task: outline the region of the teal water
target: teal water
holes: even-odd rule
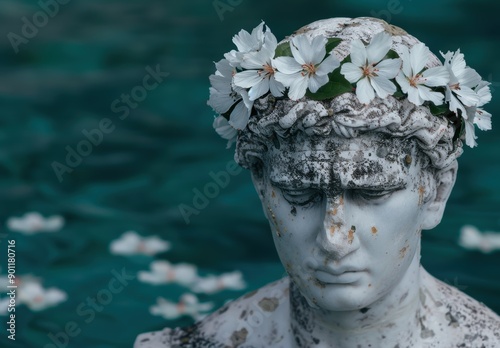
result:
[[[464,291],[500,313],[500,252],[487,254],[462,249],[457,243],[458,232],[464,224],[472,224],[483,230],[500,231],[500,158],[498,143],[500,128],[495,120],[500,112],[500,68],[498,61],[500,34],[497,17],[500,3],[493,1],[418,1],[404,0],[343,2],[335,1],[232,1],[231,9],[219,15],[210,0],[172,1],[148,0],[74,0],[60,6],[59,12],[15,53],[7,35],[11,32],[21,34],[23,16],[30,18],[41,9],[36,1],[6,1],[0,4],[0,203],[1,231],[17,241],[17,274],[32,274],[42,278],[46,287],[55,286],[68,293],[68,301],[40,312],[31,312],[25,305],[17,308],[17,341],[9,341],[1,317],[0,347],[51,347],[50,333],[60,333],[70,321],[81,330],[69,343],[68,347],[130,347],[137,333],[191,323],[188,318],[170,321],[149,314],[148,309],[161,296],[176,300],[186,289],[176,285],[153,286],[133,280],[88,323],[77,311],[78,306],[107,286],[113,269],[134,273],[148,268],[154,258],[196,264],[202,274],[241,270],[248,284],[246,291],[226,291],[213,295],[200,296],[201,301],[214,301],[217,307],[227,301],[284,275],[274,250],[268,228],[247,171],[232,177],[229,185],[187,224],[177,208],[182,203],[191,205],[195,188],[201,189],[212,180],[208,173],[223,171],[233,154],[212,130],[213,112],[205,105],[208,94],[208,77],[214,70],[213,63],[233,47],[231,37],[242,28],[250,30],[264,19],[279,39],[311,21],[328,17],[378,16],[404,28],[427,44],[433,52],[462,49],[469,65],[492,83],[493,101],[486,107],[493,115],[494,130],[479,135],[479,148],[466,150],[461,159],[458,181],[449,202],[444,220],[438,228],[424,234],[422,263],[432,274]],[[144,235],[158,235],[172,243],[172,249],[153,258],[145,256],[126,257],[109,255],[108,244],[129,229]],[[60,183],[51,165],[55,161],[64,163],[68,146],[74,149],[84,137],[81,131],[95,129],[103,118],[109,118],[114,128],[71,173],[64,173]],[[68,220],[64,229],[57,233],[26,236],[5,230],[7,217],[21,215],[28,211],[38,211],[46,215],[61,214]],[[170,75],[127,115],[112,110],[113,102],[142,82],[148,66],[154,68],[158,65]],[[6,245],[3,240],[0,246],[2,271],[5,275]]]

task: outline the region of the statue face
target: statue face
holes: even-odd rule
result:
[[[310,142],[298,133],[292,142],[282,144],[280,149],[270,149],[264,160],[264,173],[261,179],[254,177],[254,182],[260,193],[263,206],[272,228],[275,245],[281,261],[301,292],[312,306],[334,311],[352,310],[367,307],[390,292],[400,281],[413,261],[419,263],[420,231],[429,227],[424,222],[429,218],[424,197],[430,188],[426,183],[420,164],[416,159],[416,146],[407,140],[386,139],[380,134],[365,135],[351,139],[332,137]]]

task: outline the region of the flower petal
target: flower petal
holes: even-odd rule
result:
[[[251,101],[255,100],[259,98],[269,91],[270,86],[269,85],[269,78],[263,78],[248,91],[249,98]]]
[[[478,108],[475,115],[474,120],[474,124],[476,124],[480,130],[487,131],[485,130],[490,130],[492,129],[491,118],[492,115],[486,111],[482,109]]]
[[[410,55],[409,51],[407,47],[403,46],[404,47],[401,47],[399,55],[402,61],[402,68],[401,66],[402,71],[406,77],[410,77],[413,76],[413,73],[410,60]]]
[[[291,51],[293,56],[297,62],[301,65],[306,64],[310,64],[314,54],[311,50],[311,44],[307,36],[303,35],[299,35],[292,38],[290,42]]]
[[[475,136],[475,132],[474,123],[473,125],[472,121],[466,121],[465,124],[465,135],[466,145],[467,145],[472,148],[476,146],[477,146],[477,142],[474,140],[478,138]]]
[[[373,64],[377,63],[384,58],[390,49],[392,45],[392,37],[388,33],[384,32],[380,32],[375,35],[372,39],[370,43],[366,48],[367,60],[369,64]]]
[[[352,41],[350,51],[350,55],[352,64],[359,67],[363,67],[366,65],[367,57],[366,49],[364,45],[361,40],[357,39]]]
[[[283,96],[285,89],[284,85],[276,80],[274,76],[271,76],[269,80],[271,94],[276,97],[280,97]]]
[[[418,43],[411,48],[410,53],[410,64],[414,75],[420,73],[427,63],[429,59],[429,55],[430,53],[429,48],[422,43]]]
[[[408,94],[408,100],[414,104],[418,106],[422,105],[424,101],[420,96],[419,91],[416,87],[410,86],[407,91],[406,93]]]
[[[389,79],[395,78],[398,74],[400,72],[401,66],[401,59],[385,59],[376,65],[375,68],[377,71],[377,75]]]
[[[317,64],[321,62],[325,57],[326,53],[326,48],[327,40],[323,35],[319,35],[315,37],[312,41],[309,49],[312,54],[312,57],[307,62],[311,63],[316,65]]]
[[[422,100],[430,101],[436,105],[440,105],[443,103],[444,95],[441,93],[432,91],[431,89],[427,87],[422,85],[418,85],[417,88],[420,96]]]
[[[245,70],[234,75],[234,84],[239,87],[246,88],[250,88],[259,83],[263,78],[262,73],[259,73],[259,70]]]
[[[317,75],[317,74],[310,77],[308,82],[308,86],[309,90],[313,93],[316,93],[319,88],[329,82],[327,81],[329,80],[327,75]]]
[[[480,82],[481,80],[481,76],[473,69],[468,67],[458,74],[456,74],[461,86],[466,86],[472,88],[476,87]]]
[[[360,102],[364,104],[368,104],[370,101],[374,99],[375,95],[374,91],[368,79],[368,78],[365,77],[358,81],[356,87],[356,94]]]
[[[250,110],[245,106],[244,102],[240,101],[235,107],[231,113],[229,123],[232,127],[238,130],[241,130],[245,128],[248,123],[249,118],[250,114]]]
[[[450,75],[446,67],[440,66],[427,69],[422,73],[422,78],[425,79],[424,85],[432,87],[444,86],[448,85]]]
[[[221,114],[226,112],[230,109],[232,105],[240,99],[236,99],[232,98],[229,94],[223,94],[211,87],[210,89],[210,97],[207,103],[213,109],[218,113]]]
[[[408,92],[411,87],[408,79],[403,72],[402,70],[396,77],[396,80],[399,85],[404,93],[407,94],[408,94]]]
[[[308,87],[308,79],[310,79],[306,76],[302,76],[301,74],[298,74],[298,77],[294,79],[290,86],[290,88],[288,92],[288,97],[292,100],[297,100],[301,98],[305,95],[307,87]]]
[[[378,96],[379,97],[383,99],[387,97],[389,95],[391,95],[395,93],[397,89],[395,85],[389,79],[379,76],[378,76],[370,78],[371,87],[372,86]]]
[[[318,75],[326,75],[332,72],[341,65],[338,59],[333,55],[330,55],[325,58],[317,68],[316,73]]]
[[[457,96],[460,101],[461,101],[463,105],[471,107],[472,106],[476,106],[480,99],[479,98],[475,91],[474,91],[470,88],[466,86],[461,85],[459,89],[457,90],[452,90]]]
[[[363,77],[363,71],[361,67],[357,66],[352,63],[348,62],[343,64],[340,71],[343,76],[351,83],[356,83],[359,79]]]
[[[280,72],[284,74],[294,74],[303,70],[302,66],[293,58],[291,57],[278,57],[272,61],[273,65],[273,67],[277,69]]]

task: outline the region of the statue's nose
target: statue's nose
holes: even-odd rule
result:
[[[352,224],[353,220],[349,213],[349,209],[348,202],[345,201],[343,193],[332,197],[326,198],[323,221],[323,225],[317,236],[317,242],[320,248],[326,253],[328,257],[338,261],[350,253],[359,248],[359,240],[356,234],[356,227]]]

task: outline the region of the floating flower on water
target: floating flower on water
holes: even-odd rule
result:
[[[193,284],[198,280],[197,267],[190,264],[182,263],[174,265],[166,261],[155,261],[150,264],[151,272],[142,271],[138,273],[138,279],[143,282],[147,283],[156,284],[177,283],[185,286],[189,286]]]
[[[271,90],[272,95],[279,97],[283,96],[285,88],[280,82],[276,81],[275,76],[274,56],[277,45],[277,39],[268,28],[264,36],[264,43],[262,47],[259,51],[249,53],[241,64],[241,67],[247,70],[234,74],[234,84],[239,87],[246,88],[250,88],[248,92],[250,100],[256,100]]]
[[[166,319],[175,319],[185,315],[191,316],[196,320],[200,320],[205,314],[201,313],[210,311],[214,306],[212,302],[200,303],[198,299],[194,294],[187,293],[182,295],[178,303],[175,303],[161,297],[157,298],[157,304],[150,307],[149,311],[153,315],[161,316]]]
[[[217,69],[216,73],[209,77],[211,83],[209,100],[207,104],[212,107],[215,111],[221,115],[231,110],[229,124],[236,129],[244,129],[248,122],[253,105],[253,101],[250,101],[247,90],[233,85],[233,77],[236,73],[236,69],[230,65],[230,64],[225,58],[215,64]]]
[[[53,287],[52,288],[44,289],[40,283],[34,282],[28,282],[24,281],[19,288],[18,286],[18,291],[17,300],[21,303],[25,304],[33,311],[40,311],[50,307],[56,306],[58,304],[67,300],[67,295],[65,292]]]
[[[425,67],[429,60],[430,54],[429,48],[422,43],[418,43],[412,47],[410,51],[404,46],[400,55],[403,62],[401,72],[396,76],[396,80],[404,93],[408,95],[408,100],[417,106],[421,105],[426,101],[430,101],[436,105],[442,105],[444,96],[441,92],[432,91],[430,87],[447,86],[449,79],[449,74],[446,67],[441,66],[425,69]]]
[[[226,273],[219,276],[214,275],[210,275],[204,278],[200,278],[191,288],[192,292],[201,293],[212,294],[224,290],[243,290],[246,286],[245,282],[244,282],[242,273],[238,271],[233,271],[235,272]]]
[[[494,232],[486,232],[482,233],[474,226],[467,225],[463,226],[460,232],[459,243],[462,247],[469,249],[473,249],[482,251],[484,253],[489,253],[496,250],[500,250],[500,233]]]
[[[375,35],[369,45],[365,47],[361,40],[354,40],[351,45],[351,49],[350,53],[351,61],[342,65],[341,72],[349,82],[356,83],[356,95],[361,103],[367,104],[375,98],[375,93],[382,99],[395,93],[397,89],[395,85],[389,80],[396,77],[399,72],[401,64],[401,59],[383,59],[390,50],[392,43],[392,39],[390,35],[384,32]]]
[[[274,60],[274,65],[278,70],[275,74],[276,80],[282,83],[285,87],[289,87],[288,96],[291,100],[297,100],[303,97],[308,89],[313,93],[317,92],[320,87],[328,83],[328,74],[341,65],[336,57],[330,54],[325,59],[327,39],[324,36],[320,35],[311,40],[307,35],[298,35],[291,39],[290,46],[293,57],[279,57]]]
[[[127,231],[120,238],[111,242],[110,247],[110,251],[112,254],[123,255],[133,255],[137,254],[152,255],[170,250],[170,243],[161,239],[157,236],[143,237],[132,231]]]
[[[64,218],[60,216],[56,215],[45,218],[40,214],[36,212],[30,212],[25,214],[21,217],[12,217],[7,220],[7,226],[10,230],[18,232],[25,234],[34,234],[40,232],[56,232],[60,230],[64,225]]]
[[[3,276],[0,281],[0,288],[4,293],[10,289],[6,286],[13,285],[17,285],[16,294],[16,305],[25,304],[33,311],[39,311],[58,305],[58,304],[67,300],[67,294],[63,291],[54,287],[46,289],[41,285],[41,280],[30,275],[23,276],[15,277],[15,283],[13,284],[9,283],[7,276]],[[0,316],[4,311],[3,305],[8,305],[9,301],[4,299],[0,303]]]

